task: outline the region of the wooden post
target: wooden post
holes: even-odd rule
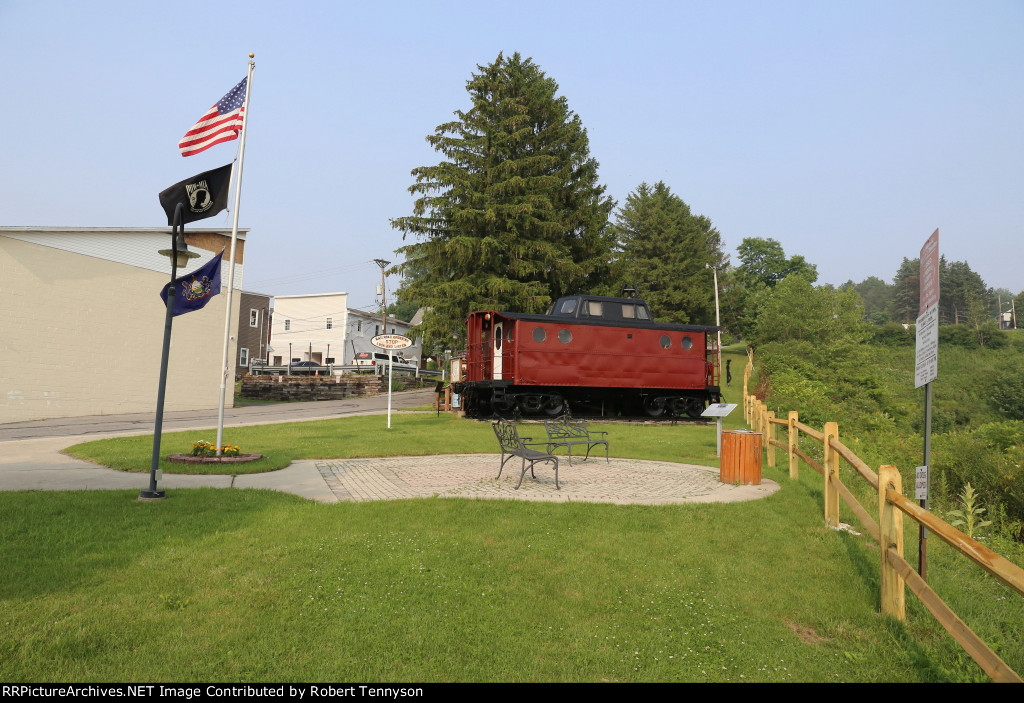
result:
[[[879,524],[881,561],[880,580],[881,584],[880,603],[882,613],[901,620],[905,620],[905,583],[895,568],[888,563],[887,552],[892,547],[902,558],[904,551],[904,544],[902,522],[902,512],[886,500],[886,490],[891,488],[896,492],[902,494],[901,475],[895,466],[884,465],[879,468],[878,484],[879,490]]]
[[[825,485],[824,486],[824,502],[825,520],[827,524],[833,527],[839,527],[839,492],[832,482],[839,479],[839,456],[830,445],[831,438],[838,439],[838,425],[834,422],[826,422],[824,429],[824,459],[823,464]]]
[[[775,411],[768,411],[766,414],[766,427],[765,444],[767,448],[767,462],[770,467],[776,467],[776,456],[775,447],[772,442],[776,437],[776,426],[771,422],[775,417]]]
[[[798,464],[799,458],[795,452],[799,445],[799,432],[796,426],[798,419],[798,411],[789,411],[788,416],[788,444],[789,466],[789,477],[794,480],[799,478],[799,471]]]

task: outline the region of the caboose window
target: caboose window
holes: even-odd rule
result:
[[[660,339],[660,343],[661,347],[665,349],[669,349],[671,345],[671,341],[669,335],[661,335]]]
[[[574,314],[576,311],[578,299],[572,298],[564,301],[560,307],[559,314],[570,315]]]
[[[563,329],[559,332],[558,337],[559,341],[564,344],[567,344],[572,341],[572,336],[571,332],[567,329]]]
[[[622,304],[622,319],[635,319],[636,315],[635,312],[636,306],[632,304]]]
[[[603,317],[603,303],[599,301],[587,301],[587,311],[588,315],[595,317]]]
[[[545,330],[541,327],[536,327],[533,331],[532,335],[534,340],[537,342],[544,342],[546,338],[546,334]]]
[[[688,336],[684,336],[681,343],[684,350],[688,350],[692,348],[693,344],[692,338]]]
[[[648,312],[646,307],[642,305],[636,306],[637,318],[644,320],[648,320],[649,318]]]

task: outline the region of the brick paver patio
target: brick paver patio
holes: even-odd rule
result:
[[[758,499],[772,494],[780,486],[764,478],[759,486],[740,486],[719,483],[719,469],[693,465],[641,460],[592,458],[585,462],[576,459],[571,466],[564,458],[559,465],[560,490],[556,490],[553,469],[548,465],[538,464],[533,479],[528,471],[519,490],[515,490],[522,465],[514,458],[507,462],[500,478],[496,478],[500,462],[499,455],[471,454],[315,461],[316,467],[339,501],[365,501],[437,496],[442,497],[491,498],[564,502],[572,501],[626,504],[670,504],[694,502],[726,502]]]

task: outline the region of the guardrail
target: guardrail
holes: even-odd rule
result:
[[[257,366],[251,366],[250,375],[287,375],[300,376],[331,375],[357,373],[386,373],[387,366],[357,365],[334,365],[314,367],[290,366]],[[441,377],[444,372],[437,370],[422,369],[405,366],[395,366],[395,375],[411,375],[417,377]]]
[[[927,528],[938,537],[1020,595],[1024,596],[1024,570],[903,496],[900,473],[894,465],[881,465],[877,474],[840,441],[838,423],[828,421],[821,432],[799,422],[799,411],[788,411],[786,419],[778,417],[760,400],[748,392],[753,363],[752,353],[748,353],[748,362],[744,370],[743,391],[744,417],[752,430],[763,433],[768,466],[776,467],[776,448],[787,451],[789,478],[799,479],[799,462],[803,461],[824,478],[824,519],[829,526],[839,527],[839,498],[845,502],[880,548],[880,600],[882,613],[905,620],[905,590],[908,586],[936,619],[994,681],[1024,683],[1021,677],[995,654],[945,603],[904,558],[904,546],[902,517],[906,515]],[[840,458],[874,488],[878,495],[878,517],[877,522],[839,479]],[[801,433],[822,445],[823,462],[819,463],[800,448]],[[787,438],[785,444],[777,439],[778,427],[787,427]]]

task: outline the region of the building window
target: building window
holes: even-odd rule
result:
[[[356,330],[357,332],[361,332],[362,330],[362,324],[361,320],[359,321],[357,321],[357,326]]]
[[[333,318],[327,318],[326,321],[326,329],[332,329],[333,327]]]
[[[259,323],[259,311],[255,309],[251,309],[250,312],[250,322],[249,320],[250,327],[257,327]]]
[[[380,334],[380,327],[379,325],[375,325],[375,331],[374,335],[376,336]]]
[[[285,320],[284,323],[284,331],[290,331],[290,325],[291,321],[289,320]]]
[[[336,363],[334,357],[327,357],[325,361],[326,364],[331,365],[335,363]]]
[[[249,352],[248,348],[241,348],[239,351],[239,366],[247,367],[249,363]]]

